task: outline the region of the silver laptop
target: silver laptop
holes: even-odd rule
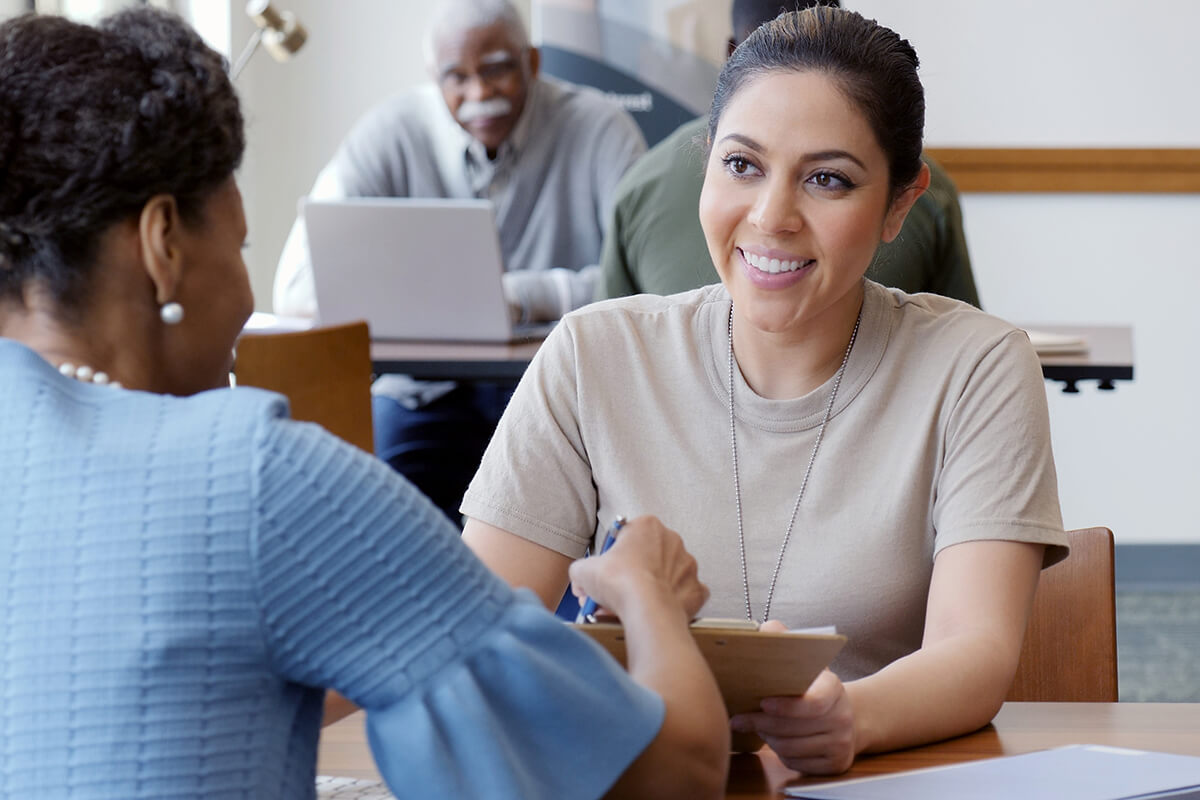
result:
[[[373,338],[388,339],[502,342],[544,337],[550,326],[514,326],[511,322],[501,283],[503,263],[491,202],[484,200],[392,198],[358,198],[327,201],[303,200],[300,204],[306,227],[320,324],[326,325],[366,319]]]

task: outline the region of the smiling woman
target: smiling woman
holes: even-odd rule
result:
[[[1012,680],[1039,568],[1066,555],[1039,362],[1024,333],[963,303],[931,295],[907,295],[863,279],[878,245],[894,236],[929,179],[920,157],[924,106],[915,52],[899,35],[850,11],[822,7],[783,15],[752,34],[733,52],[720,77],[709,125],[710,148],[699,214],[721,284],[669,297],[638,296],[593,305],[567,316],[547,341],[514,396],[462,505],[467,543],[509,582],[534,588],[548,605],[556,602],[567,581],[566,566],[616,514],[651,513],[682,534],[712,590],[706,616],[744,616],[774,626],[803,627],[834,623],[850,642],[804,698],[768,698],[759,712],[732,719],[735,730],[759,733],[793,768],[812,773],[842,772],[860,752],[887,750],[951,736],[985,724],[998,709]]]

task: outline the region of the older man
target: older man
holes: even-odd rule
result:
[[[604,229],[616,184],[627,167],[645,150],[644,140],[633,118],[595,91],[538,78],[539,57],[514,6],[502,0],[441,0],[425,44],[433,84],[398,94],[377,105],[355,126],[316,181],[310,196],[320,199],[371,196],[482,198],[493,201],[506,272],[503,285],[515,318],[528,321],[552,320],[592,299]],[[456,385],[419,383],[402,376],[385,376],[374,388],[376,452],[413,481],[452,518],[512,387],[488,383]],[[276,314],[311,316],[317,311],[303,222],[296,221],[277,268],[274,297]]]
[[[670,294],[717,282],[718,277],[708,253],[697,210],[704,174],[704,144],[708,119],[704,117],[686,123],[648,152],[620,183],[601,259],[602,274],[596,291],[599,299],[639,293]],[[932,181],[910,212],[897,239],[880,247],[867,277],[909,292],[933,292],[979,305],[964,234],[957,189],[942,168],[927,157]],[[815,5],[838,5],[837,0],[734,0],[732,11],[733,34],[731,49],[760,25],[774,18],[783,9],[800,9]]]
[[[493,201],[506,268],[505,290],[525,320],[551,320],[591,299],[609,206],[616,184],[627,167],[645,150],[645,143],[633,119],[593,90],[550,82],[538,76],[539,57],[514,6],[502,0],[442,0],[426,38],[426,56],[434,83],[395,95],[376,106],[355,126],[316,181],[309,196],[322,199],[346,197],[421,197],[484,198]],[[312,316],[317,311],[303,223],[298,219],[281,255],[275,279],[274,306],[278,314]]]

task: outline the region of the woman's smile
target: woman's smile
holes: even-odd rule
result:
[[[744,273],[753,284],[761,289],[774,290],[790,287],[811,273],[817,260],[774,251],[765,252],[748,246],[736,248],[736,253],[740,256]]]

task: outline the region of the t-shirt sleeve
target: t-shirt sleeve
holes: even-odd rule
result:
[[[951,410],[945,432],[943,465],[937,481],[933,517],[936,534],[935,553],[947,546],[973,540],[1009,540],[1046,544],[1046,567],[1066,557],[1067,551],[1058,499],[1056,474],[1052,452],[1048,410],[1041,370],[1037,356],[1023,331],[1015,330],[1003,336],[981,355]]]
[[[465,515],[497,527],[572,558],[582,557],[596,530],[597,494],[587,450],[581,432],[581,406],[576,373],[577,357],[571,316],[555,328],[526,370],[497,427],[459,509]]]
[[[660,697],[637,684],[597,645],[555,620],[528,591],[514,593],[467,550],[454,527],[413,486],[380,461],[309,425],[274,419],[261,428],[255,466],[256,521],[252,549],[264,635],[279,673],[299,685],[334,688],[367,710],[369,739],[379,769],[397,797],[593,798],[602,795],[657,734],[665,712]]]

